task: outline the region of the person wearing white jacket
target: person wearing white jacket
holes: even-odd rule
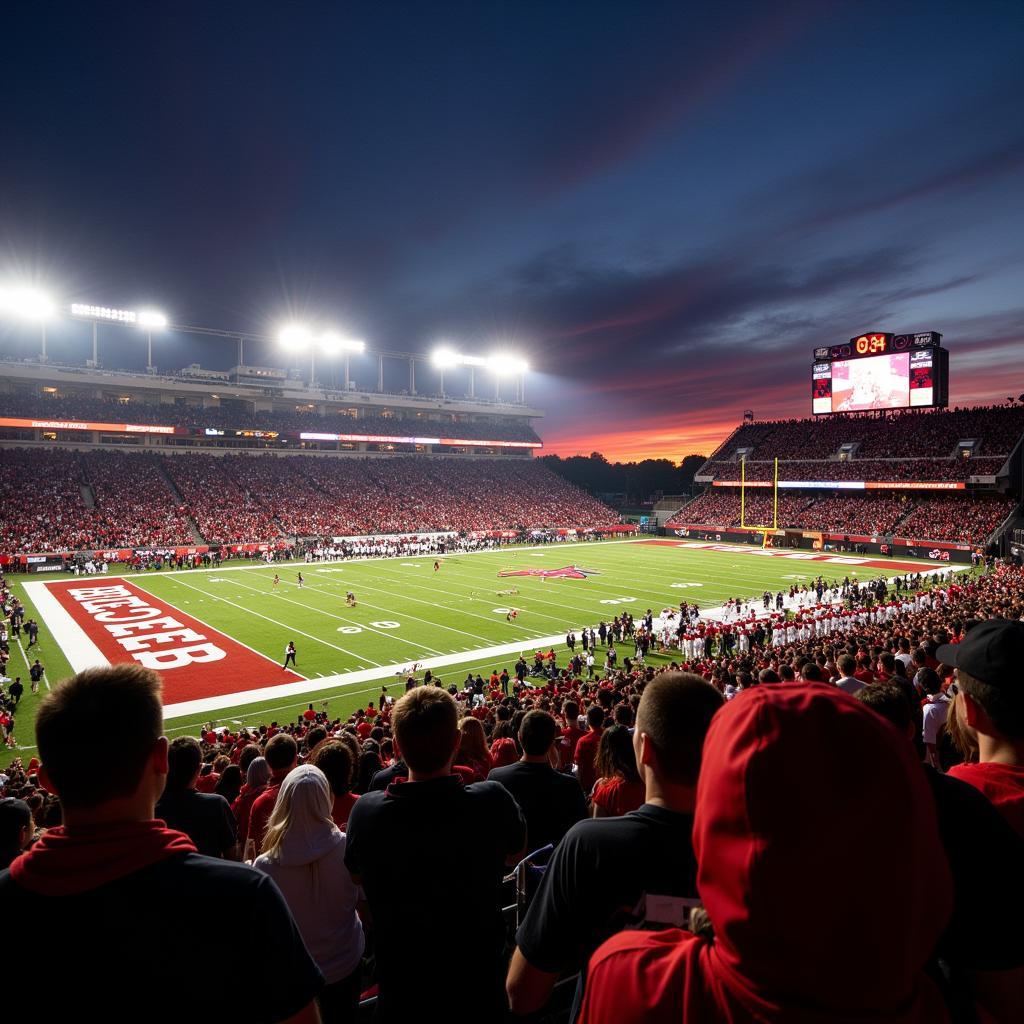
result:
[[[304,765],[293,770],[284,780],[267,828],[262,853],[252,865],[272,877],[282,892],[308,949],[328,983],[318,998],[324,1023],[356,1021],[360,991],[360,968],[364,945],[363,928],[355,908],[361,895],[344,863],[346,837],[331,820],[332,796],[326,777],[316,766]]]

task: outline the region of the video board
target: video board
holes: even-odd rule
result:
[[[812,411],[814,415],[856,412],[942,407],[948,403],[948,352],[940,346],[941,335],[934,332],[904,335],[875,332],[854,338],[847,344],[815,349],[812,367]]]

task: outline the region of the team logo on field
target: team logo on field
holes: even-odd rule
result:
[[[498,577],[530,577],[551,578],[584,579],[592,575],[599,575],[598,570],[584,569],[573,565],[555,569],[542,569],[536,568],[499,571]]]

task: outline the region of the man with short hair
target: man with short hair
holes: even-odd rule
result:
[[[249,818],[248,834],[243,843],[247,860],[250,852],[253,858],[261,853],[266,829],[284,779],[297,766],[298,748],[295,739],[286,733],[276,733],[268,742],[265,749],[264,756],[271,771],[271,777],[267,789],[256,798],[252,805]],[[250,840],[253,845],[252,851],[247,850]]]
[[[324,979],[305,947],[281,893],[269,877],[248,867],[200,856],[191,840],[153,817],[168,771],[168,741],[162,736],[161,683],[157,673],[137,665],[121,664],[83,671],[56,688],[41,701],[36,721],[41,783],[61,798],[64,825],[50,829],[0,875],[0,904],[28,947],[46,953],[22,958],[17,973],[22,992],[44,1001],[48,1018],[69,1020],[90,1011],[104,1016],[178,1022],[194,1014],[227,979],[252,977],[252,949],[247,943],[226,943],[215,957],[196,956],[196,940],[213,907],[230,908],[232,927],[255,941],[273,977],[246,1012],[253,1020],[313,1023],[319,1020],[314,1001]],[[97,736],[117,736],[117,763],[108,765],[96,761]]]
[[[514,1013],[529,1014],[544,1006],[559,975],[581,968],[593,950],[617,928],[616,916],[625,908],[639,907],[642,920],[664,924],[684,922],[687,900],[696,897],[696,863],[691,839],[695,793],[704,736],[724,698],[712,685],[693,673],[665,672],[647,684],[640,701],[633,738],[637,767],[645,786],[646,802],[637,810],[620,817],[587,819],[573,826],[556,849],[538,891],[517,934],[517,946],[509,969],[507,988]]]
[[[511,793],[526,820],[528,849],[535,851],[549,844],[557,844],[573,824],[586,818],[586,802],[579,784],[570,776],[555,771],[551,763],[552,753],[559,731],[554,718],[545,711],[531,710],[524,717],[520,726],[519,737],[523,752],[521,759],[513,764],[493,769],[487,780],[499,782]]]
[[[840,657],[837,663],[837,667],[841,674],[835,685],[846,693],[853,695],[865,688],[868,684],[856,677],[857,663],[855,658],[847,654]]]
[[[408,769],[408,781],[394,782],[386,790],[366,792],[352,807],[348,823],[345,861],[356,883],[363,886],[375,927],[380,1020],[407,1022],[422,1015],[423,1006],[442,1006],[446,1024],[500,1021],[504,1013],[501,983],[504,928],[501,913],[501,883],[506,865],[514,864],[525,849],[526,826],[514,800],[502,786],[490,780],[466,785],[451,770],[461,739],[454,699],[440,687],[421,687],[410,691],[393,706],[392,730]],[[416,851],[417,866],[410,868],[410,851]]]
[[[235,819],[227,800],[221,795],[211,792],[199,792],[196,788],[202,766],[202,754],[198,741],[191,737],[179,737],[171,742],[168,751],[168,773],[164,791],[156,807],[156,815],[171,828],[184,833],[191,838],[198,852],[207,856],[238,860],[241,852],[238,848]]]
[[[956,667],[958,693],[954,704],[958,726],[978,744],[979,763],[965,763],[951,768],[949,774],[971,784],[984,793],[1020,835],[1024,838],[1024,682],[1020,679],[1024,666],[1024,622],[993,619],[974,626],[959,645],[941,645],[935,653],[939,661]]]

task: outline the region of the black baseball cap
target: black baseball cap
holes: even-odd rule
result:
[[[973,677],[992,686],[1001,687],[1017,680],[1024,669],[1024,621],[1004,619],[988,619],[970,629],[962,643],[940,645],[935,652],[936,659],[942,663],[960,668]]]

